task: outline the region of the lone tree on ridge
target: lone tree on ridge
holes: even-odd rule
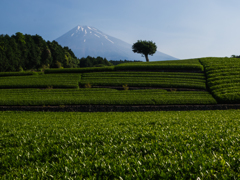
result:
[[[156,52],[157,48],[156,44],[151,41],[146,41],[138,40],[137,42],[133,44],[132,49],[132,51],[135,53],[139,53],[143,55],[141,56],[145,56],[146,60],[146,62],[150,62],[149,61],[148,55],[152,55]]]

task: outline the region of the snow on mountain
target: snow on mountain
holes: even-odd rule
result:
[[[75,54],[79,58],[90,56],[95,57],[99,56],[107,58],[109,60],[140,60],[145,61],[145,58],[138,54],[132,52],[132,45],[125,42],[121,40],[108,35],[93,27],[87,26],[77,26],[71,30],[58,38],[56,40],[60,45],[64,46],[68,46]],[[176,58],[163,53],[157,51],[153,56],[149,56],[150,61],[161,60],[175,60]]]

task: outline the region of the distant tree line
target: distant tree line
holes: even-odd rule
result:
[[[63,47],[59,45],[56,41],[51,41],[53,42],[43,40],[41,36],[37,35],[33,35],[23,34],[19,32],[15,33],[17,34],[11,36],[7,35],[0,35],[0,72],[5,72],[27,70],[38,70],[44,68],[61,68],[59,67],[71,68],[78,67],[79,61],[72,51],[67,47]]]
[[[233,55],[230,57],[235,58],[240,58],[240,55]]]
[[[135,61],[129,60],[111,60],[109,61],[105,58],[103,58],[99,56],[96,58],[89,56],[85,58],[81,58],[80,61],[80,62],[79,66],[82,67],[97,67],[108,66],[117,65],[122,63],[133,62],[141,62],[143,61],[137,60],[133,60]]]
[[[122,63],[133,62],[141,62],[143,61],[137,60],[133,60],[135,61],[129,60],[110,60],[109,62],[114,65],[117,65]]]
[[[105,58],[103,58],[99,56],[97,58],[89,56],[88,55],[85,59],[84,57],[80,59],[80,62],[79,67],[99,67],[108,66],[117,65],[122,63],[133,62],[143,62],[138,60],[131,61],[133,60],[111,60],[109,61]]]
[[[105,58],[103,58],[99,56],[95,58],[96,57],[87,56],[85,59],[84,57],[80,59],[79,67],[97,67],[110,66],[113,64],[111,63]]]

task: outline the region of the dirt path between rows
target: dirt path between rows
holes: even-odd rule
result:
[[[218,104],[216,105],[130,105],[78,105],[72,105],[50,106],[0,106],[0,111],[39,111],[48,112],[46,111],[53,112],[122,112],[143,111],[179,111],[200,110],[219,110],[236,109],[240,109],[240,104]]]

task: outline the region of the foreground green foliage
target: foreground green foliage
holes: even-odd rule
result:
[[[93,88],[83,88],[81,89],[46,89],[42,90],[36,89],[0,89],[0,105],[60,105],[97,104],[102,105],[106,104],[113,105],[144,105],[167,104],[216,104],[215,99],[208,92],[202,91],[178,91],[168,92],[165,90],[152,89],[144,90],[127,90],[129,91],[101,88],[97,89]]]
[[[83,86],[88,83],[92,85],[99,86],[121,86],[125,84],[129,86],[155,87],[172,88],[187,88],[206,89],[206,82],[205,75],[202,73],[193,73],[171,72],[144,72],[140,71],[142,72],[110,72],[88,73],[84,73],[82,77],[82,80],[80,84]]]
[[[0,135],[1,139],[0,150],[0,176],[4,179],[104,179],[203,179],[240,179],[240,137],[239,133],[240,121],[240,110],[227,110],[225,111],[200,111],[178,112],[142,112],[120,113],[76,113],[10,112],[0,112]]]
[[[203,58],[199,60],[201,61],[205,68],[207,79],[207,83],[210,90],[213,95],[217,100],[220,103],[239,103],[240,101],[240,60],[236,58]]]

